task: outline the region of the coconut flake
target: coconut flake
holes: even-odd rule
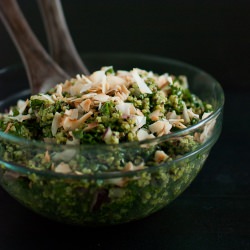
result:
[[[83,88],[87,85],[85,84],[84,84],[80,81],[76,81],[74,85],[72,86],[71,87],[69,90],[70,95],[72,96],[76,96],[81,94],[83,92],[81,92]]]
[[[48,150],[45,152],[44,159],[46,163],[47,163],[51,161],[51,158],[49,153]]]
[[[173,119],[181,119],[181,116],[176,114],[176,113],[175,109],[174,111],[170,112],[167,113],[166,117],[168,120]]]
[[[105,72],[101,70],[97,71],[96,71],[91,75],[89,77],[92,82],[93,82],[93,86],[96,86],[101,88],[103,94],[104,93],[105,95],[106,91],[106,82],[107,78]]]
[[[149,88],[145,82],[140,76],[138,72],[138,71],[139,70],[134,68],[131,73],[132,73],[132,75],[140,90],[140,92],[144,94],[144,93],[151,94],[152,94],[152,92]]]
[[[103,102],[101,103],[106,102],[110,99],[110,96],[105,94],[97,94],[96,97],[95,95],[93,99],[99,102]]]
[[[137,138],[139,141],[143,141],[143,140],[155,138],[156,137],[152,134],[149,134],[147,130],[143,128],[142,128],[138,130],[137,134]]]
[[[149,118],[153,121],[158,121],[161,116],[163,115],[160,110],[157,110],[153,111],[153,112],[149,114]]]
[[[59,127],[60,127],[61,118],[61,114],[57,112],[56,112],[53,119],[51,127],[51,131],[53,136],[55,136]]]
[[[189,123],[190,121],[190,119],[187,109],[185,102],[181,103],[183,104],[183,115],[182,113],[184,120],[185,123]]]
[[[77,74],[76,76],[77,80],[83,82],[81,83],[91,84],[93,83],[86,77],[86,76],[82,74],[83,75]]]
[[[78,109],[69,109],[71,110],[66,110],[65,113],[65,115],[69,116],[69,118],[73,120],[78,118]]]
[[[90,111],[84,115],[79,119],[77,120],[73,120],[66,116],[63,117],[61,122],[61,126],[63,126],[64,130],[67,131],[72,131],[74,130],[83,124],[93,113],[94,112]]]
[[[131,103],[121,103],[119,104],[118,104],[115,106],[116,110],[120,111],[123,116],[128,116],[136,114],[136,110],[133,104]]]
[[[186,128],[187,127],[183,124],[184,120],[185,119],[169,119],[170,124],[174,127],[176,127],[182,129]]]
[[[156,133],[159,136],[161,136],[165,134],[169,134],[172,127],[172,125],[168,122],[170,121],[164,120],[159,120],[161,121],[156,121],[156,122],[150,125],[149,124],[149,129],[152,133]]]
[[[202,116],[202,120],[208,117],[212,112],[204,112]]]
[[[140,128],[146,124],[146,117],[145,116],[141,116],[135,115],[136,121],[136,127],[139,128]]]
[[[87,83],[89,84],[85,84],[81,87],[80,92],[81,93],[88,91],[92,86],[92,83]]]
[[[127,163],[126,163],[122,171],[124,172],[133,171],[144,169],[144,162],[140,163],[142,164],[136,165],[134,165],[131,161]]]
[[[109,127],[108,127],[105,132],[105,133],[103,137],[103,141],[104,139],[105,143],[109,144],[111,142],[112,132],[111,128]]]
[[[8,133],[8,132],[12,126],[13,124],[11,122],[9,123],[8,124],[4,132],[4,133]]]
[[[136,126],[131,130],[134,132],[135,132],[146,124],[146,117],[144,116],[140,116],[134,115]]]
[[[155,153],[155,154],[154,158],[155,162],[160,163],[168,159],[169,157],[165,152],[161,150],[157,150]]]
[[[168,73],[166,73],[160,76],[159,77],[157,80],[157,86],[161,89],[166,86],[170,84],[172,82],[172,78],[170,77]]]
[[[192,119],[194,118],[199,119],[199,115],[194,113],[192,110],[192,108],[188,109],[187,108],[187,112],[191,120]]]
[[[82,130],[84,131],[88,131],[91,130],[99,125],[98,124],[97,122],[93,122],[86,125],[88,126]]]
[[[79,104],[80,106],[83,110],[83,111],[88,112],[90,109],[90,107],[92,103],[90,99],[87,99],[83,101]]]
[[[68,164],[67,164],[63,162],[62,162],[56,166],[54,171],[58,173],[62,173],[66,174],[71,172],[71,170]]]
[[[55,96],[57,96],[61,98],[63,98],[62,91],[63,93],[63,88],[61,84],[58,84],[56,87],[56,92]]]
[[[21,114],[25,111],[25,110],[29,103],[29,102],[28,98],[26,101],[20,100],[19,99],[17,103],[17,107],[20,115]]]
[[[125,84],[126,82],[123,78],[116,76],[112,75],[108,75],[106,78],[106,79],[109,84],[109,90]]]
[[[117,72],[117,76],[122,77],[127,76],[131,76],[131,72],[124,70],[118,70]]]

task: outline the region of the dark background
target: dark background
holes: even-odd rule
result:
[[[77,48],[83,54],[89,52],[132,52],[156,55],[173,58],[192,64],[207,71],[217,79],[224,88],[226,100],[223,131],[202,171],[185,193],[163,210],[141,221],[115,227],[90,229],[65,226],[47,220],[32,213],[20,205],[0,188],[0,249],[50,249],[64,246],[73,249],[80,244],[82,249],[237,249],[250,249],[250,166],[249,161],[250,139],[250,111],[250,2],[241,0],[235,1],[175,0],[167,1],[153,0],[149,1],[73,0],[62,0],[63,5],[68,24]],[[40,15],[35,0],[23,0],[19,2],[30,24],[44,46],[47,47],[46,37]],[[0,68],[20,62],[20,57],[2,24],[0,22]],[[4,91],[4,86],[0,86],[0,91]]]

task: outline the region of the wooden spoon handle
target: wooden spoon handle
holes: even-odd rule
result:
[[[63,12],[62,6],[60,0],[37,0],[41,10],[49,43],[51,54],[54,60],[67,72],[72,76],[74,76],[79,73],[83,73],[88,75],[89,73],[86,67],[82,61],[75,47],[71,36],[67,26]]]
[[[35,36],[24,17],[16,1],[17,0],[0,0],[0,16],[18,50],[24,64],[27,72],[32,93],[42,92],[47,90],[54,85],[60,81],[65,80],[68,76],[52,59],[43,48],[42,46]]]

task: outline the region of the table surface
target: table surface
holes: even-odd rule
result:
[[[249,161],[250,139],[250,112],[249,51],[250,40],[249,29],[249,21],[246,17],[250,10],[245,1],[227,1],[226,5],[219,1],[202,4],[198,1],[189,1],[189,5],[184,1],[180,1],[182,8],[174,1],[168,1],[174,12],[167,12],[169,6],[161,1],[156,1],[143,5],[143,1],[130,2],[121,1],[124,11],[132,14],[127,16],[113,0],[106,1],[113,5],[107,6],[100,1],[86,1],[85,11],[87,15],[79,17],[81,2],[76,0],[74,4],[62,1],[67,12],[68,23],[80,51],[89,51],[81,44],[87,36],[77,33],[81,26],[87,29],[88,37],[93,39],[92,52],[95,45],[98,51],[134,51],[173,57],[186,61],[205,69],[221,82],[225,92],[226,101],[222,134],[212,150],[208,159],[199,175],[185,192],[168,206],[147,218],[131,223],[111,227],[99,228],[87,228],[70,226],[57,223],[37,215],[22,206],[8,195],[1,187],[0,189],[0,250],[27,249],[51,249],[64,248],[73,249],[80,245],[84,249],[203,249],[250,249],[250,178]],[[20,61],[15,49],[3,26],[0,26],[0,33],[1,45],[0,68]],[[29,19],[44,44],[45,38],[37,11],[34,1],[19,1],[25,13],[30,13]],[[112,45],[112,40],[106,32],[111,23],[111,29],[117,30],[118,26],[123,24],[126,15],[126,25],[121,26],[126,32],[126,28],[136,32],[133,39],[125,38],[119,30],[117,31],[121,38],[115,36],[115,46]],[[101,18],[105,19],[105,32],[101,32],[102,42],[106,47],[101,46],[94,28],[100,33]],[[94,7],[98,18],[95,22],[89,13]],[[89,20],[90,25],[86,26],[84,22],[79,23],[81,19]],[[5,93],[4,86],[0,86],[2,97]],[[183,30],[175,31],[181,26]],[[153,37],[147,40],[150,33]],[[166,20],[161,16],[166,14]],[[116,43],[120,41],[120,48]],[[199,38],[193,36],[200,34]],[[140,42],[139,48],[136,42]]]

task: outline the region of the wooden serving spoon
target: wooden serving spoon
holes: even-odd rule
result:
[[[63,82],[70,77],[64,70],[57,65],[44,49],[32,31],[24,17],[18,5],[16,0],[0,0],[0,16],[18,50],[26,69],[27,74],[29,79],[30,88],[32,93],[44,92],[54,86],[61,81]]]
[[[75,47],[71,36],[67,26],[63,12],[62,6],[60,0],[37,0],[42,14],[45,27],[49,44],[50,52],[52,57],[66,72],[72,76],[74,76],[79,73],[83,73],[87,76],[89,73],[86,67],[82,61]]]

